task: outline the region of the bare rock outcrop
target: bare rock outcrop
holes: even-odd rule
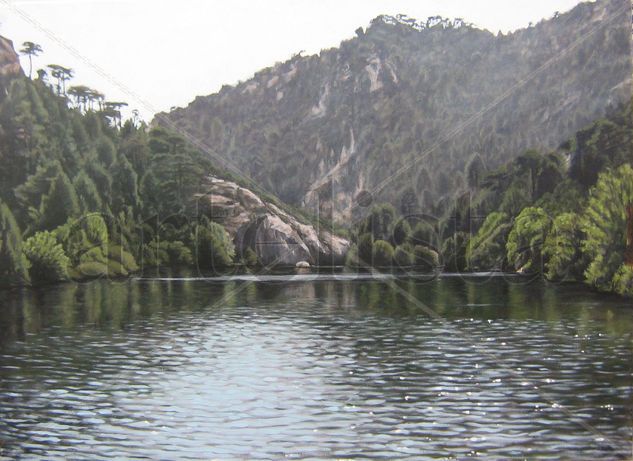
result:
[[[18,54],[14,50],[12,41],[0,35],[0,101],[3,101],[7,94],[10,81],[16,77],[23,75],[23,71],[21,67]]]
[[[350,245],[348,241],[325,230],[320,230],[309,224],[300,222],[297,218],[270,202],[263,200],[252,191],[233,182],[211,176],[207,179],[206,192],[195,195],[198,212],[205,215],[224,226],[233,239],[238,254],[244,254],[249,248],[255,252],[260,263],[266,265],[282,265],[293,266],[300,262],[305,261],[312,265],[339,265],[343,263],[345,255]]]
[[[0,78],[5,79],[5,78],[14,77],[23,74],[23,73],[18,56],[14,49],[12,41],[4,37],[0,36]]]

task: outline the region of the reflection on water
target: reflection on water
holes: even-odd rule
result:
[[[286,283],[277,278],[266,282],[190,280],[143,280],[56,286],[40,290],[0,293],[0,457],[72,458],[231,459],[375,458],[380,459],[549,457],[583,459],[619,459],[631,454],[631,378],[633,317],[628,301],[599,296],[578,286],[550,286],[537,281],[527,285],[497,278],[467,280],[450,276],[437,280],[305,280]]]

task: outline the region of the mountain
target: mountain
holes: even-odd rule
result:
[[[198,97],[186,107],[157,115],[153,123],[174,128],[220,159],[229,169],[239,172],[288,203],[306,208],[345,225],[362,215],[362,208],[372,201],[387,201],[411,211],[442,212],[446,199],[467,188],[465,170],[474,155],[490,170],[531,149],[552,150],[582,127],[631,97],[631,3],[627,0],[602,0],[578,5],[570,11],[508,35],[495,34],[461,21],[433,17],[422,23],[403,16],[378,16],[366,30],[359,28],[355,37],[317,55],[297,56],[256,73],[253,78],[234,86],[225,86],[216,94]]]

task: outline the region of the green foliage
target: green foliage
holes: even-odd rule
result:
[[[585,266],[581,250],[581,242],[583,237],[580,226],[580,219],[578,215],[571,212],[558,215],[553,221],[551,228],[545,240],[543,247],[543,255],[546,262],[546,274],[549,279],[554,280],[577,279],[582,276]]]
[[[466,174],[468,186],[472,189],[478,188],[483,180],[486,169],[482,158],[480,154],[476,153],[471,157],[468,163],[466,169]]]
[[[508,234],[511,228],[510,218],[507,214],[499,212],[495,212],[488,215],[478,232],[473,236],[468,245],[467,255],[468,267],[472,270],[492,270],[504,267],[505,258],[506,252],[505,247]]]
[[[140,197],[138,191],[138,180],[137,175],[131,164],[126,158],[121,156],[115,163],[112,168],[112,182],[113,190],[112,209],[116,212],[124,211],[128,207],[136,211],[140,206]]]
[[[91,260],[89,261],[81,262],[77,267],[73,269],[72,274],[73,278],[79,279],[107,277],[109,273],[109,269],[107,260],[101,261]],[[115,276],[118,275],[115,267]]]
[[[439,256],[437,252],[430,248],[422,245],[416,245],[413,250],[413,254],[414,262],[416,268],[422,271],[429,272],[434,271],[439,265]]]
[[[73,266],[79,265],[81,263],[97,261],[105,264],[107,259],[108,230],[105,221],[101,215],[92,213],[76,220],[70,220],[66,223],[55,230],[58,241],[61,243]]]
[[[97,212],[103,209],[103,204],[95,183],[85,171],[81,171],[72,182],[78,197],[82,213]]]
[[[413,187],[409,186],[402,193],[400,197],[400,211],[402,215],[406,217],[412,215],[418,211],[419,205],[417,195]]]
[[[430,247],[434,249],[437,245],[438,238],[437,233],[433,225],[426,221],[421,221],[416,223],[412,231],[409,235],[408,242],[414,246],[418,245]]]
[[[516,270],[520,270],[523,272],[541,272],[543,266],[542,249],[545,238],[549,230],[551,223],[549,218],[545,212],[540,208],[532,207],[526,207],[518,216],[515,220],[506,245],[507,253],[507,258],[511,266]]]
[[[259,262],[258,259],[256,252],[250,248],[248,248],[244,251],[243,260],[244,264],[250,267],[252,267],[257,266]]]
[[[585,237],[582,247],[590,262],[585,272],[587,282],[602,290],[612,290],[616,288],[614,278],[617,272],[617,289],[622,291],[626,288],[629,273],[626,269],[622,269],[626,247],[626,231],[627,227],[626,212],[626,207],[633,203],[633,168],[629,165],[623,165],[614,171],[610,170],[600,174],[596,185],[591,189],[588,205],[582,220],[581,227]]]
[[[394,256],[394,250],[390,243],[386,241],[382,240],[377,240],[373,242],[372,255],[372,261],[374,267],[386,267],[391,266]]]
[[[358,255],[358,247],[356,244],[352,244],[347,253],[345,257],[345,267],[356,268],[362,266]]]
[[[633,296],[633,267],[623,263],[613,277],[613,290],[620,295]]]
[[[487,211],[499,211],[512,216],[518,215],[522,209],[547,195],[551,196],[556,187],[563,181],[563,162],[559,154],[553,153],[543,155],[533,150],[529,150],[512,161],[485,176],[481,184],[481,188],[475,202],[483,202]],[[558,193],[564,192],[560,188]]]
[[[164,215],[163,208],[164,210],[164,204],[162,201],[161,186],[153,171],[149,170],[142,177],[140,184],[139,192],[144,205],[143,210],[145,215],[148,216]]]
[[[409,198],[415,197],[425,211],[434,213],[438,198],[462,189],[464,171],[473,191],[479,181],[477,168],[467,168],[474,151],[488,167],[495,168],[535,146],[557,146],[566,137],[601,115],[606,102],[628,97],[626,82],[631,76],[629,47],[630,37],[630,18],[619,17],[609,24],[608,31],[588,35],[589,25],[598,23],[608,1],[595,8],[577,7],[575,13],[518,33],[497,35],[471,27],[455,28],[441,25],[418,30],[395,19],[391,25],[378,18],[364,33],[316,56],[299,57],[256,73],[251,80],[223,89],[219,95],[198,98],[188,106],[162,115],[156,121],[165,126],[175,123],[287,202],[300,205],[315,182],[326,183],[330,169],[339,162],[347,166],[338,190],[350,199],[359,183],[378,187],[374,199],[394,204],[406,215],[411,208]],[[546,190],[538,180],[551,172],[526,164],[524,189],[514,189],[530,202],[517,206],[508,199],[504,210],[494,209],[515,216]],[[538,78],[492,106],[501,89],[513,88],[519,76],[533,75],[538,68]],[[338,211],[346,210],[350,201],[334,199],[326,190],[321,196]],[[587,38],[570,52],[566,52],[569,37],[578,35]],[[582,92],[582,97],[570,102],[569,88]],[[560,58],[556,66],[538,67],[554,57]],[[376,66],[375,83],[368,74],[368,65]],[[348,155],[351,149],[363,153],[361,161]],[[346,76],[333,84],[332,75]],[[414,185],[416,194],[412,197],[407,190]],[[374,234],[375,238],[388,240],[387,236]]]
[[[63,224],[69,220],[78,217],[80,213],[80,207],[78,198],[76,192],[67,175],[61,172],[52,182],[49,192],[42,199],[40,210],[41,219],[39,225],[43,229],[53,229]]]
[[[138,129],[129,121],[124,124],[120,132],[119,152],[128,159],[139,176],[143,175],[150,161],[150,155],[149,138],[147,132],[142,129]]]
[[[371,233],[365,233],[360,236],[358,240],[357,249],[358,257],[360,265],[363,266],[371,265],[372,260],[373,248],[374,239]]]
[[[173,267],[180,266],[187,266],[193,264],[193,258],[191,250],[181,241],[175,241],[171,242],[166,242],[164,247],[168,257],[169,265]]]
[[[105,211],[110,204],[111,204],[113,192],[113,182],[112,177],[107,169],[102,165],[93,161],[89,161],[85,166],[86,171],[96,186],[101,198],[104,209],[98,211]]]
[[[581,213],[585,206],[586,202],[587,191],[582,188],[580,184],[568,178],[560,182],[551,193],[547,193],[536,202],[535,206],[542,208],[551,216],[556,216],[568,212]]]
[[[185,139],[162,128],[158,128],[150,131],[149,138],[150,154],[148,167],[141,188],[142,200],[148,202],[155,212],[162,216],[166,216],[184,211],[194,193],[200,188],[203,178],[213,170],[209,160],[197,151],[188,148]]]
[[[124,250],[129,252],[136,258],[139,254],[143,237],[144,237],[142,232],[143,228],[141,224],[134,215],[133,211],[128,208],[125,212],[120,212],[116,215],[110,217],[109,234],[109,240],[111,245],[120,245]]]
[[[407,244],[398,246],[395,250],[394,257],[394,265],[400,268],[404,269],[408,269],[414,265],[414,261],[413,248]]]
[[[430,150],[446,127],[452,127],[498,92],[499,82],[517,77],[511,65],[495,70],[495,79],[472,77],[478,88],[469,88],[470,76],[462,73],[464,60],[457,58],[440,63],[445,72],[423,61],[434,53],[420,53],[419,46],[433,49],[446,38],[438,31],[386,33],[378,23],[339,50],[328,51],[312,63],[308,74],[300,67],[308,62],[297,59],[298,70],[292,84],[283,86],[283,100],[277,104],[253,104],[246,112],[227,98],[196,101],[193,120],[185,116],[192,108],[177,112],[182,130],[197,136],[288,201],[299,204],[315,177],[306,177],[339,160],[331,157],[352,149],[367,153],[354,170],[365,183],[380,185],[384,199],[398,205],[404,215],[421,208],[439,216],[436,224],[408,226],[390,205],[375,206],[354,232],[358,257],[370,264],[378,252],[386,260],[383,242],[396,246],[392,259],[406,264],[410,255],[434,267],[432,252],[441,247],[447,267],[463,267],[465,247],[473,267],[502,267],[511,220],[531,204],[558,218],[545,244],[549,275],[558,277],[569,261],[583,268],[584,260],[570,250],[578,238],[578,225],[563,217],[569,210],[583,216],[580,232],[590,228],[581,253],[591,255],[590,278],[603,288],[626,292],[630,278],[615,245],[590,243],[605,237],[594,229],[590,211],[584,213],[586,189],[596,181],[598,171],[630,162],[631,132],[631,107],[578,133],[562,151],[569,157],[569,173],[560,153],[525,152],[531,145],[556,145],[561,133],[570,133],[596,115],[596,102],[612,96],[619,81],[594,77],[630,75],[628,54],[622,57],[597,43],[582,45],[600,59],[592,63],[593,75],[569,71],[567,79],[597,82],[587,89],[587,101],[570,116],[560,117],[561,85],[540,84],[537,92],[518,96],[472,126],[474,136],[456,136],[436,151]],[[172,265],[189,264],[192,259],[207,266],[231,264],[235,252],[225,231],[205,222],[196,230],[176,220],[164,232],[148,232],[150,243],[142,247],[141,232],[150,217],[163,218],[186,211],[209,173],[215,171],[207,157],[169,130],[113,119],[113,112],[84,109],[69,109],[64,83],[71,70],[55,65],[61,96],[55,95],[42,78],[34,82],[22,77],[0,83],[0,198],[9,208],[0,208],[0,269],[3,275],[25,278],[28,261],[20,260],[20,229],[26,238],[38,230],[52,231],[76,275],[125,275],[137,270],[136,259],[153,253],[155,262]],[[328,90],[327,117],[305,117],[323,94],[322,83],[341,62],[353,76]],[[370,94],[365,65],[377,54],[381,57],[381,89]],[[496,37],[467,27],[458,32],[473,46],[493,46]],[[519,34],[504,43],[504,59],[525,59],[526,46]],[[451,197],[468,183],[476,199],[453,206]],[[532,223],[521,225],[517,217],[517,242],[525,238],[533,253],[534,238],[529,239]],[[465,234],[448,235],[454,216],[458,231],[477,231],[467,247]],[[470,216],[484,214],[489,218],[480,229],[468,227]],[[381,182],[404,166],[405,177],[386,186]],[[603,226],[616,237],[619,223],[607,217]],[[263,89],[276,69],[255,76]],[[542,62],[542,47],[526,50],[535,62]],[[488,174],[482,164],[495,167],[522,152],[515,160]],[[397,91],[388,76],[392,71],[406,86]],[[629,31],[624,21],[613,26],[610,35]],[[408,166],[425,152],[424,167]],[[101,217],[75,221],[87,212],[99,213]],[[289,131],[282,121],[298,120]],[[344,187],[361,183],[353,180],[339,183]],[[323,187],[320,196],[327,197],[332,188]],[[549,127],[544,131],[542,121],[547,114]],[[250,92],[235,91],[248,99]],[[489,72],[485,65],[477,71]]]
[[[511,185],[503,195],[503,198],[499,208],[500,212],[510,216],[516,216],[522,209],[530,204],[529,196],[525,193],[528,184],[518,181]]]
[[[359,234],[370,233],[376,241],[379,239],[387,241],[391,239],[393,228],[396,218],[396,212],[393,206],[386,204],[382,204],[373,206],[368,215],[359,226]]]
[[[95,144],[96,149],[98,157],[100,163],[106,167],[110,167],[115,161],[117,157],[117,153],[116,148],[114,144],[111,139],[104,135],[101,135]]]
[[[21,207],[26,208],[30,207],[39,208],[40,203],[43,196],[48,193],[51,188],[51,184],[57,176],[64,172],[59,161],[53,161],[48,161],[38,166],[35,172],[29,176],[24,183],[15,188],[15,194]]]
[[[144,269],[150,268],[159,268],[168,264],[169,264],[169,255],[166,249],[166,242],[160,242],[155,239],[143,246],[142,255],[142,260]]]
[[[633,126],[633,102],[625,106],[577,133],[572,139],[560,147],[570,158],[569,168],[566,172],[560,154],[539,155],[531,151],[485,177],[482,190],[474,201],[484,213],[488,212],[488,218],[469,246],[471,267],[477,267],[479,260],[498,254],[501,244],[487,245],[485,235],[494,229],[501,229],[498,210],[507,211],[509,215],[518,214],[507,245],[507,253],[513,267],[539,271],[539,248],[543,242],[542,257],[545,261],[546,277],[557,280],[579,280],[583,278],[590,284],[602,290],[626,293],[629,288],[629,270],[624,263],[626,247],[626,208],[633,198],[633,181],[630,167]],[[556,216],[548,232],[548,216]]]
[[[47,231],[39,232],[26,240],[24,244],[24,252],[30,263],[30,274],[31,280],[35,283],[45,283],[61,281],[68,279],[68,270],[70,262],[61,245],[57,241],[54,235]]]
[[[195,253],[196,261],[199,268],[220,268],[228,266],[232,264],[235,253],[233,244],[227,232],[221,225],[213,222],[203,223],[197,225]]]
[[[630,105],[626,109],[612,116],[608,119],[601,119],[594,122],[591,126],[579,131],[570,143],[573,147],[572,152],[570,170],[570,177],[574,179],[587,188],[594,185],[598,179],[599,172],[609,168],[616,168],[622,164],[631,162],[631,148],[633,144],[633,136],[631,128],[632,118],[632,109]]]
[[[111,278],[122,277],[127,277],[129,274],[129,272],[120,261],[113,260],[108,258],[107,263],[107,276]]]
[[[393,229],[392,241],[394,245],[398,246],[401,245],[407,241],[412,231],[410,226],[408,222],[404,219],[398,220]]]
[[[28,261],[24,255],[22,249],[23,243],[19,227],[15,219],[8,206],[0,201],[0,285],[18,285],[24,283],[28,283],[30,280],[28,271],[29,267]]]
[[[467,260],[467,254],[469,238],[468,234],[461,232],[457,232],[445,240],[442,246],[442,258],[444,265],[444,270],[450,272],[461,272],[466,271],[468,267]]]
[[[137,272],[139,268],[135,259],[133,255],[125,250],[124,248],[118,245],[109,245],[107,255],[111,265],[118,265],[122,268],[117,271],[123,273],[132,273]]]

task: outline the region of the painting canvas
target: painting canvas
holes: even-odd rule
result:
[[[633,459],[633,13],[631,0],[337,0],[1,0],[0,5],[0,460],[190,459],[219,460]]]

